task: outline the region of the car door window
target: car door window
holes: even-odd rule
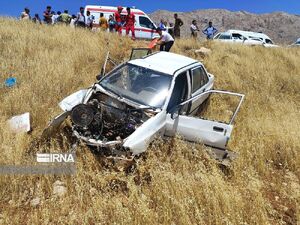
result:
[[[244,38],[241,34],[235,33],[232,34],[233,39],[238,40],[243,40]]]
[[[170,100],[169,99],[169,103],[167,109],[168,112],[173,109],[173,108],[188,99],[188,86],[187,73],[185,72],[177,76]],[[186,112],[187,110],[188,109],[183,110]]]
[[[153,24],[150,20],[149,18],[142,16],[140,16],[139,19],[139,23],[141,27],[149,28],[150,29],[154,29],[154,25]]]
[[[208,82],[208,78],[206,73],[203,67],[202,66],[194,69],[193,68],[191,72],[192,80],[192,93],[196,92],[198,90]]]

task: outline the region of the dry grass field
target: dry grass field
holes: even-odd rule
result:
[[[40,175],[0,175],[0,224],[166,224],[170,225],[189,224],[286,224],[300,224],[300,49],[251,47],[198,42],[188,39],[176,41],[173,51],[202,61],[210,73],[215,74],[215,88],[243,93],[247,96],[237,117],[229,148],[240,155],[229,168],[222,168],[205,153],[206,146],[187,143],[178,138],[166,141],[156,140],[144,155],[138,159],[134,169],[122,171],[117,169],[82,145],[77,149],[76,176]],[[75,30],[64,26],[48,27],[1,18],[0,23],[0,83],[10,76],[16,77],[18,84],[15,88],[0,88],[0,165],[26,165],[35,164],[35,152],[67,152],[70,147],[67,132],[63,132],[45,144],[37,142],[49,120],[61,112],[56,103],[75,91],[89,86],[95,82],[95,75],[99,73],[107,50],[111,51],[111,57],[121,62],[129,58],[132,47],[145,47],[148,42],[136,41],[105,33],[92,33],[86,30]],[[6,122],[10,117],[30,111],[33,131],[28,134],[13,134],[8,128]],[[53,183],[58,180],[63,182],[68,191],[64,196],[58,197],[53,194]],[[203,46],[210,48],[213,52],[206,56],[197,54],[193,51]],[[35,207],[31,202],[37,197],[40,201]]]

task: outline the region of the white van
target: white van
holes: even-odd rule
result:
[[[136,38],[147,39],[159,38],[159,34],[156,31],[156,26],[154,22],[149,18],[147,14],[140,10],[139,9],[131,8],[131,12],[135,15],[135,34]],[[106,6],[86,5],[84,15],[88,11],[94,16],[94,20],[93,25],[95,27],[99,26],[99,23],[100,13],[103,13],[105,18],[108,20],[110,15],[114,15],[117,11],[117,7]],[[123,7],[123,12],[122,10],[121,17],[123,14],[124,18],[127,14],[126,7]],[[126,34],[125,30],[125,26],[122,30],[122,34],[124,35]],[[130,34],[131,36],[131,31]]]
[[[217,34],[213,39],[218,40],[224,42],[235,43],[239,43],[249,45],[262,45],[266,47],[278,47],[278,46],[274,44],[272,40],[265,34],[261,33],[247,31],[237,30],[229,30],[225,32]]]

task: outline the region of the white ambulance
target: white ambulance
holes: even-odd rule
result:
[[[156,31],[157,26],[155,24],[148,16],[147,14],[140,10],[139,9],[131,8],[131,12],[135,15],[135,34],[136,38],[147,39],[159,38],[159,34]],[[86,5],[84,14],[86,15],[87,11],[90,11],[91,15],[95,16],[94,17],[93,27],[94,26],[95,27],[99,26],[99,23],[100,13],[103,13],[105,18],[108,20],[110,15],[114,15],[117,11],[117,7],[107,6]],[[127,14],[126,7],[123,7],[123,12],[122,10],[121,16],[126,16]],[[122,32],[123,36],[124,35],[126,34],[125,29],[125,27],[123,27]],[[131,36],[131,31],[130,34]]]

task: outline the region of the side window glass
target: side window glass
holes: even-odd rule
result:
[[[219,39],[227,40],[231,39],[231,36],[229,35],[223,34],[219,36]]]
[[[273,43],[270,39],[266,39],[265,42],[268,44],[273,44]]]
[[[139,23],[141,27],[150,28],[150,29],[154,29],[153,23],[146,17],[142,16],[140,16],[139,19]]]
[[[192,77],[192,93],[196,92],[199,89],[203,86],[208,82],[208,78],[206,73],[203,67],[202,66],[194,69],[193,69],[191,73]]]
[[[243,36],[242,35],[237,33],[233,33],[232,35],[233,39],[238,39],[243,40]]]

